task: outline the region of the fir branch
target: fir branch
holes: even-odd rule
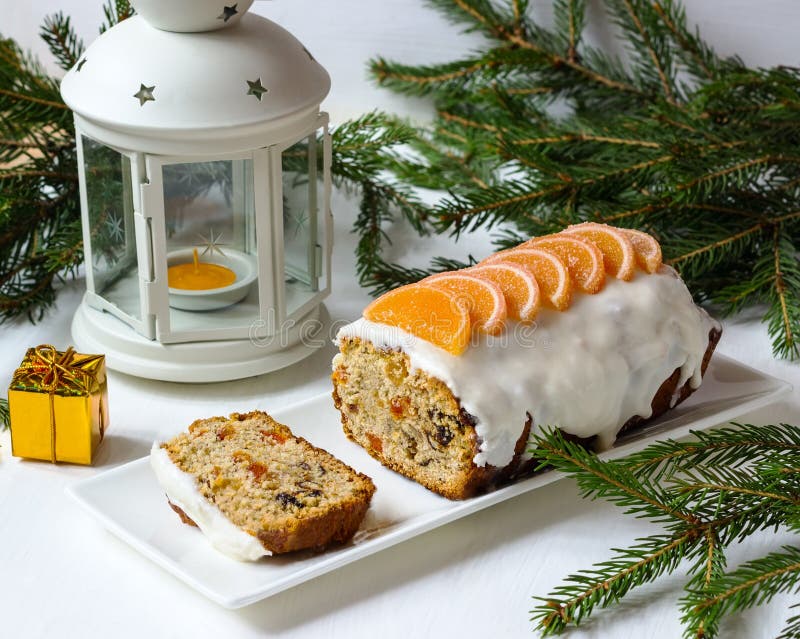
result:
[[[746,239],[763,230],[764,225],[760,223],[743,230],[707,243],[703,242],[699,247],[688,252],[668,259],[666,263],[676,267],[683,263],[701,256],[713,253],[717,255],[719,250]],[[694,236],[694,240],[701,239]]]
[[[433,274],[464,268],[474,265],[477,261],[472,256],[468,256],[467,262],[450,258],[440,257],[433,258],[427,268],[408,268],[396,264],[392,264],[380,259],[370,270],[369,274],[364,276],[362,280],[362,285],[368,288],[373,294],[377,295],[397,287],[408,281],[417,281]]]
[[[683,620],[687,627],[687,636],[701,638],[716,636],[721,618],[731,611],[739,611],[769,602],[775,595],[785,592],[797,592],[800,588],[800,548],[784,546],[782,551],[770,553],[764,557],[747,562],[735,570],[716,579],[702,592],[690,591],[682,602]]]
[[[722,466],[736,468],[744,464],[765,461],[780,453],[800,454],[800,431],[794,426],[787,424],[761,426],[734,423],[732,427],[722,427],[709,432],[691,431],[692,441],[665,440],[651,445],[644,451],[630,455],[624,459],[627,468],[638,478],[647,478],[658,483],[672,478],[677,474],[700,466],[707,467]]]
[[[69,70],[77,63],[84,50],[83,40],[79,39],[71,23],[71,19],[60,11],[52,15],[46,16],[40,34],[62,69]]]
[[[521,35],[525,27],[525,19],[528,9],[528,0],[512,0],[513,22],[513,30],[517,35]]]
[[[579,190],[584,194],[592,188],[599,185],[602,190],[604,184],[616,179],[624,179],[628,185],[641,181],[647,173],[655,168],[672,160],[672,155],[664,155],[632,164],[622,165],[592,177],[584,177],[578,181],[571,177],[567,180],[560,180],[545,188],[540,188],[543,181],[526,183],[521,180],[491,186],[487,189],[475,190],[467,193],[462,197],[453,195],[451,200],[443,202],[434,210],[441,229],[453,227],[456,233],[466,230],[472,230],[485,225],[491,226],[510,219],[518,221],[525,218],[537,219],[530,214],[533,207],[541,203],[549,203],[557,200],[563,203],[564,196]]]
[[[800,614],[788,618],[786,626],[777,638],[778,639],[800,639]],[[800,604],[795,604],[792,609],[800,607]]]
[[[705,548],[690,571],[693,576],[687,584],[685,589],[700,593],[707,593],[718,579],[723,575],[727,563],[722,544],[714,528],[707,528],[705,532]],[[705,628],[705,619],[700,619],[696,621],[697,629],[697,634],[703,633]]]
[[[611,4],[617,15],[619,24],[629,33],[632,43],[637,44],[642,51],[640,55],[649,57],[652,67],[667,101],[674,105],[675,101],[671,79],[673,75],[671,66],[670,50],[665,39],[658,36],[656,30],[652,33],[645,28],[642,14],[653,10],[648,3],[637,0],[614,0]],[[642,69],[646,72],[649,65],[643,64]]]
[[[12,40],[0,40],[0,139],[0,233],[0,323],[21,315],[37,322],[56,299],[55,285],[69,274],[74,274],[83,260],[79,215],[80,211],[77,183],[77,162],[71,110],[61,100],[58,81],[48,75],[37,61],[26,54]],[[70,68],[82,54],[83,44],[72,28],[70,19],[59,13],[46,18],[40,33],[62,68]],[[122,2],[114,6],[114,20],[130,15]]]
[[[656,442],[637,454],[615,461],[602,461],[555,430],[537,436],[532,454],[542,465],[551,466],[575,478],[584,497],[603,498],[628,508],[626,512],[661,523],[667,532],[638,541],[628,549],[613,549],[613,558],[570,576],[548,596],[534,598],[541,603],[531,612],[542,634],[557,634],[585,620],[598,607],[606,607],[619,601],[631,590],[675,570],[687,560],[690,564],[682,609],[687,635],[698,639],[718,636],[720,619],[727,614],[769,601],[778,593],[800,590],[800,549],[788,547],[726,573],[725,548],[765,528],[798,528],[800,513],[800,468],[796,468],[800,429],[786,424],[762,426],[742,425],[693,434],[694,440]]]
[[[688,71],[698,77],[703,77],[707,79],[715,79],[715,74],[711,69],[719,66],[720,62],[711,48],[706,45],[697,35],[689,32],[686,26],[685,12],[682,6],[670,0],[661,3],[657,2],[653,3],[653,8],[673,37],[677,45],[678,56],[681,57]]]
[[[795,358],[800,356],[800,347],[796,338],[800,333],[800,263],[797,258],[797,250],[791,240],[782,233],[780,226],[776,225],[773,232],[773,243],[772,247],[773,257],[774,282],[769,295],[779,303],[771,305],[765,317],[774,346],[773,351],[776,355]]]
[[[31,95],[27,95],[19,92],[0,88],[0,96],[4,96],[13,100],[20,105],[26,103],[34,104],[67,111],[68,107],[62,103],[55,100],[50,100]]]
[[[428,163],[406,165],[397,176],[409,187],[437,187],[446,196],[431,210],[430,228],[455,235],[506,226],[519,237],[558,230],[558,226],[592,219],[646,229],[660,240],[665,258],[676,267],[699,301],[714,301],[728,314],[752,303],[767,303],[766,321],[776,355],[792,358],[800,356],[795,337],[799,329],[796,246],[800,240],[800,224],[793,214],[800,209],[800,160],[795,151],[800,141],[800,70],[791,68],[749,69],[737,58],[722,59],[687,23],[684,8],[675,0],[605,0],[610,18],[622,28],[630,55],[629,65],[582,40],[586,3],[576,0],[553,0],[554,28],[542,27],[513,0],[434,0],[430,4],[461,28],[482,32],[487,43],[465,60],[426,66],[407,65],[381,58],[372,63],[373,76],[383,85],[401,93],[431,96],[437,115],[430,127],[416,134],[436,147],[425,152]],[[455,169],[447,158],[466,158],[472,173]],[[423,171],[437,156],[450,167],[441,171]],[[416,276],[416,269],[395,268],[395,275]],[[555,102],[563,108],[556,117],[549,108]]]
[[[533,145],[544,145],[564,143],[571,143],[579,141],[584,142],[600,142],[609,144],[638,146],[657,149],[663,147],[659,143],[651,141],[595,135],[583,132],[572,134],[566,134],[559,136],[542,137],[532,138],[524,138],[512,141],[514,145],[522,146]]]
[[[572,63],[577,63],[579,58],[578,53],[578,48],[585,24],[586,0],[556,0],[553,5],[554,11],[554,21],[557,33],[564,34],[566,49],[566,58]]]
[[[513,45],[511,51],[520,50],[526,51],[554,66],[562,66],[568,69],[574,74],[605,88],[641,96],[641,91],[633,85],[618,79],[621,74],[615,65],[609,64],[601,71],[585,66],[575,59],[570,59],[568,51],[566,56],[547,49],[530,37],[523,36],[519,28],[507,28],[508,20],[496,14],[493,6],[484,0],[429,0],[435,6],[454,21],[468,24],[468,30],[480,30],[502,42],[501,48]],[[371,65],[371,70],[379,81],[385,85],[403,90],[401,77],[409,75],[410,70],[408,66],[394,64],[380,58]],[[540,29],[536,29],[536,35],[542,40],[552,40],[552,34]],[[424,70],[420,68],[420,75],[425,74]],[[432,73],[439,74],[439,70]],[[428,69],[429,73],[434,69]],[[527,31],[531,30],[529,25]],[[416,82],[420,81],[418,76]]]
[[[558,430],[551,430],[533,438],[534,455],[540,464],[539,468],[550,467],[572,476],[577,480],[582,497],[590,499],[603,498],[625,508],[625,514],[646,514],[658,522],[676,519],[690,525],[695,525],[699,523],[697,518],[686,512],[677,504],[669,499],[656,485],[634,476],[624,465],[602,461],[580,444],[569,440]]]
[[[569,575],[566,579],[568,583],[557,587],[547,598],[535,597],[541,604],[531,612],[543,636],[560,634],[571,624],[578,625],[598,607],[604,608],[615,603],[635,588],[666,574],[672,573],[678,566],[682,559],[697,542],[697,532],[687,531],[675,537],[655,536],[639,540],[630,549],[613,549],[616,554],[612,559],[595,565],[592,569]]]
[[[9,428],[10,424],[10,416],[8,404],[8,400],[0,398],[0,431],[3,431]]]
[[[103,10],[105,21],[100,25],[99,32],[103,33],[115,25],[134,15],[135,11],[128,0],[106,0]]]
[[[696,491],[722,493],[733,493],[741,496],[756,497],[767,500],[783,501],[795,506],[800,505],[800,499],[752,487],[747,487],[725,484],[719,484],[704,482],[694,482],[681,487],[685,491]]]
[[[524,63],[526,52],[515,51],[505,48],[488,52],[481,56],[441,65],[423,66],[412,66],[393,64],[380,57],[372,63],[373,74],[378,83],[387,88],[413,95],[427,95],[433,92],[447,90],[458,91],[470,87],[478,87],[518,71],[519,65]]]

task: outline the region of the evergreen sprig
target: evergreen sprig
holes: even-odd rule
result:
[[[46,74],[37,62],[22,52],[13,40],[0,40],[0,319],[26,314],[32,320],[38,320],[55,299],[54,285],[60,277],[76,268],[82,258],[80,230],[75,223],[80,219],[76,161],[71,113],[61,100],[57,82]],[[47,42],[57,50],[56,58],[65,60],[75,52],[70,48],[79,40],[68,35]],[[51,25],[61,20],[57,15]],[[51,33],[46,24],[44,32]]]
[[[761,530],[782,528],[800,532],[800,428],[786,424],[761,426],[737,424],[707,432],[693,432],[691,441],[661,441],[621,460],[605,461],[553,430],[540,435],[532,452],[542,467],[552,467],[574,478],[584,499],[605,499],[625,509],[625,513],[661,524],[664,532],[637,540],[630,548],[614,549],[612,558],[570,575],[546,597],[537,597],[532,619],[545,636],[559,633],[586,620],[595,609],[614,605],[632,590],[688,565],[685,593],[680,603],[686,636],[698,639],[718,637],[723,616],[765,603],[779,593],[800,591],[800,547],[787,546],[726,572],[726,548]],[[791,618],[781,636],[798,638],[798,617]]]
[[[370,66],[377,84],[404,94],[428,96],[437,110],[433,123],[408,141],[415,155],[392,169],[405,185],[443,190],[446,195],[426,218],[426,230],[454,234],[495,228],[498,247],[587,219],[640,228],[660,239],[667,262],[679,270],[698,300],[715,303],[726,314],[750,305],[766,304],[765,318],[776,356],[795,358],[800,355],[800,268],[797,255],[800,239],[800,69],[785,66],[751,70],[738,57],[722,58],[687,23],[683,7],[675,0],[605,0],[607,14],[624,38],[629,56],[627,62],[585,43],[586,3],[581,0],[554,0],[554,27],[547,28],[533,18],[525,0],[429,0],[429,4],[461,29],[483,33],[487,44],[463,59],[418,67],[377,57]],[[395,284],[407,283],[436,269],[405,269],[358,255],[362,279],[377,292],[383,289],[370,280],[370,274],[392,272]],[[369,215],[358,218],[355,226],[362,237],[371,233]]]
[[[120,22],[135,14],[135,11],[128,0],[107,0],[103,8],[103,12],[105,20],[101,25],[99,29],[101,34]]]
[[[9,427],[10,423],[10,417],[8,405],[8,400],[0,398],[0,431],[4,431]]]
[[[84,50],[84,42],[78,38],[72,26],[70,17],[59,12],[50,16],[46,16],[40,34],[61,68],[67,70],[73,67],[78,61]]]

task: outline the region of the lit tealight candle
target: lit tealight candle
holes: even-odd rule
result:
[[[231,269],[217,264],[200,262],[196,247],[193,251],[193,262],[175,265],[168,268],[168,286],[175,289],[190,290],[208,290],[220,288],[233,284],[236,280],[236,274]]]

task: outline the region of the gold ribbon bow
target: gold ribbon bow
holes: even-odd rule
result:
[[[52,345],[44,344],[35,347],[29,357],[20,365],[15,374],[15,380],[26,379],[28,383],[33,385],[35,390],[48,393],[49,397],[50,429],[50,440],[51,462],[56,463],[56,431],[54,397],[58,389],[67,386],[72,393],[90,392],[92,376],[86,370],[86,358],[76,357],[76,351],[70,346],[62,354]],[[104,428],[101,424],[100,436],[102,440]]]
[[[81,367],[73,363],[74,348],[70,346],[65,352],[59,353],[54,346],[45,344],[35,347],[32,358],[21,365],[19,370],[31,372],[42,376],[40,383],[42,390],[53,394],[62,382],[69,381],[80,387],[82,381],[83,371]]]

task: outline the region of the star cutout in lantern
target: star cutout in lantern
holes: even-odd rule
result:
[[[226,22],[238,13],[237,7],[238,3],[231,6],[224,6],[223,13],[219,15],[217,19]]]
[[[198,234],[198,236],[203,243],[203,250],[201,255],[206,255],[208,252],[212,257],[215,252],[219,254],[225,258],[225,254],[220,247],[226,245],[219,240],[222,240],[223,234],[221,233],[216,237],[213,230],[214,229],[210,228],[208,237]]]
[[[112,213],[108,212],[108,217],[105,222],[109,236],[112,240],[118,243],[124,239],[124,233],[123,222],[121,218]]]
[[[80,72],[87,61],[87,58],[82,58],[78,63],[76,67],[76,72]]]
[[[254,81],[246,80],[249,88],[247,94],[248,95],[252,95],[256,97],[261,102],[263,94],[267,93],[268,89],[263,86],[259,77],[258,79]]]
[[[155,101],[155,97],[153,96],[153,92],[155,88],[155,85],[149,87],[142,84],[140,86],[140,90],[133,95],[133,97],[137,98],[142,106],[149,101]]]

